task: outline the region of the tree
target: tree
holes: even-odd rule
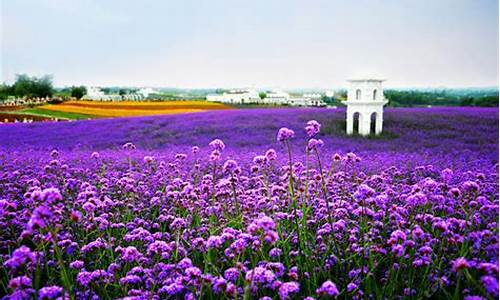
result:
[[[22,97],[30,97],[28,98],[37,97],[44,97],[53,96],[54,90],[52,83],[52,76],[47,75],[40,77],[31,77],[25,74],[16,74],[16,80],[12,87],[13,93],[15,96]]]
[[[263,99],[267,97],[267,94],[264,92],[260,92],[259,95],[260,98]]]
[[[100,91],[105,92],[103,93],[107,95],[111,93],[111,88],[105,87],[100,89],[102,90]]]
[[[86,96],[87,90],[85,86],[74,86],[72,87],[71,88],[71,96],[77,98],[77,99],[81,99],[85,94]]]
[[[474,99],[471,97],[466,97],[462,99],[460,105],[463,106],[472,106],[474,103]]]
[[[2,83],[4,84],[0,84],[0,100],[4,100],[8,98],[9,95],[13,94],[13,91],[12,86],[6,85],[8,84]]]

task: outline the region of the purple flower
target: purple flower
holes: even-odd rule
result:
[[[154,157],[150,156],[144,156],[145,157],[143,159],[144,163],[148,164],[152,164],[150,163],[154,162]]]
[[[99,249],[104,249],[108,247],[106,243],[100,238],[97,238],[96,240],[89,243],[85,245],[81,248],[81,252],[84,253],[89,253]]]
[[[175,159],[181,161],[185,160],[187,157],[187,155],[182,153],[179,153],[175,155]]]
[[[28,232],[32,232],[35,230],[45,228],[48,224],[48,222],[52,219],[53,215],[53,213],[50,208],[45,205],[44,205],[37,207],[33,212],[30,219],[27,224],[27,230]]]
[[[56,150],[52,150],[50,154],[50,157],[54,158],[54,159],[58,157],[59,156],[59,152]]]
[[[193,266],[192,261],[188,258],[184,258],[176,265],[181,269],[186,269]]]
[[[254,221],[258,229],[267,230],[274,230],[276,227],[276,225],[273,219],[267,216],[263,215]]]
[[[130,246],[125,248],[124,248],[122,253],[121,255],[121,259],[124,261],[129,263],[137,261],[142,257],[142,254],[138,251],[136,247],[132,246]]]
[[[209,143],[209,146],[213,148],[211,149],[218,151],[218,152],[222,152],[225,148],[225,144],[219,139],[214,139],[213,141]]]
[[[170,256],[170,252],[172,249],[165,241],[161,241],[157,240],[149,245],[147,248],[147,252],[148,256],[160,255],[164,258],[168,258]]]
[[[49,299],[56,299],[63,296],[63,288],[59,286],[46,286],[48,287],[44,287],[39,290],[38,295],[39,299],[44,299],[42,300]]]
[[[134,150],[136,149],[136,147],[133,143],[129,142],[126,143],[121,147],[125,150],[129,150],[127,151]]]
[[[210,248],[219,248],[224,242],[224,240],[219,236],[210,236],[207,240],[207,247]]]
[[[359,286],[352,282],[347,285],[347,289],[346,289],[349,293],[357,289],[358,287]]]
[[[32,286],[32,281],[29,277],[25,276],[21,276],[13,278],[9,282],[9,287],[12,289],[24,289],[31,288]]]
[[[231,174],[235,172],[235,171],[238,167],[238,165],[236,161],[232,160],[228,160],[224,163],[223,170],[224,168],[224,172]]]
[[[305,128],[306,132],[306,133],[310,138],[314,136],[319,133],[321,126],[322,125],[318,122],[314,120],[309,120],[311,121],[308,121]]]
[[[142,281],[141,277],[140,277],[136,275],[128,275],[120,279],[120,281],[119,281],[121,285],[132,285],[141,283]]]
[[[177,230],[185,228],[187,224],[185,220],[182,218],[175,218],[170,225],[170,226],[173,230]]]
[[[202,274],[201,270],[199,268],[195,267],[189,267],[185,269],[185,271],[186,275],[192,278],[197,278],[201,276]]]
[[[293,294],[298,293],[300,289],[300,285],[296,282],[286,282],[282,284],[279,289],[279,293],[280,299],[289,299],[290,295]]]
[[[480,278],[482,282],[486,291],[491,295],[495,297],[497,297],[499,292],[499,285],[498,281],[495,277],[491,276],[484,276]]]
[[[359,200],[362,200],[371,197],[375,195],[375,191],[367,185],[365,184],[361,184],[357,189],[355,193],[354,192],[354,197]]]
[[[84,262],[80,260],[76,260],[70,263],[70,267],[74,269],[79,269],[83,268],[84,264]]]
[[[335,153],[332,157],[332,160],[336,162],[341,161],[342,158],[340,154],[339,153]]]
[[[209,159],[211,160],[209,161],[218,161],[221,157],[221,152],[218,150],[213,150],[210,155]]]
[[[264,165],[266,163],[267,159],[267,157],[263,155],[258,155],[253,158],[253,162],[258,165]]]
[[[446,182],[450,181],[453,176],[453,171],[451,169],[447,168],[441,171],[441,175],[442,179]]]
[[[221,277],[214,279],[213,283],[212,288],[213,286],[213,290],[216,294],[220,294],[223,291],[227,284],[226,280],[223,278],[219,278]]]
[[[50,204],[63,200],[63,198],[61,194],[59,189],[55,188],[47,188],[42,191],[42,200],[47,203]]]
[[[454,272],[458,272],[465,269],[469,268],[470,266],[469,262],[463,257],[459,257],[452,262],[452,268]]]
[[[264,239],[267,243],[272,244],[274,244],[277,240],[278,242],[279,237],[278,233],[274,231],[270,230],[267,230],[264,235]]]
[[[308,141],[308,146],[307,146],[309,150],[312,150],[321,148],[324,144],[322,140],[321,139],[317,139],[319,140],[313,138]]]
[[[278,142],[282,142],[290,139],[294,137],[294,133],[295,134],[293,130],[284,127],[278,130],[277,139]]]
[[[245,280],[249,282],[256,283],[272,283],[276,278],[275,274],[273,272],[262,267],[257,267],[252,270],[248,271],[245,276]]]
[[[282,250],[278,248],[274,248],[269,251],[269,256],[273,258],[276,258],[282,255]]]
[[[237,268],[228,268],[224,273],[224,278],[229,281],[236,282],[237,278],[238,279],[240,272]]]
[[[275,275],[279,277],[280,276],[284,275],[286,267],[285,269],[285,267],[282,263],[278,262],[270,262],[267,264],[267,268],[271,270],[275,273]]]
[[[4,266],[12,270],[16,270],[25,265],[34,264],[36,263],[36,254],[29,249],[28,247],[23,245],[14,251],[11,257],[11,258],[4,262]]]
[[[166,285],[159,289],[159,293],[162,294],[166,294],[170,297],[174,297],[176,295],[180,293],[184,290],[184,286],[181,284],[175,282],[168,285]]]
[[[339,295],[339,292],[336,286],[332,281],[328,280],[321,285],[321,287],[316,290],[316,293],[319,295],[326,295],[331,297],[335,297]]]
[[[270,149],[266,151],[265,155],[268,161],[273,161],[277,159],[277,155],[275,150],[274,149]]]

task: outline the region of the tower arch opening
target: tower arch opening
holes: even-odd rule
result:
[[[375,134],[377,134],[377,118],[378,120],[377,112],[374,112],[370,114],[370,135]]]
[[[360,132],[362,121],[362,116],[360,112],[355,112],[353,115],[353,134],[359,134],[362,132]]]
[[[361,100],[361,89],[357,89],[356,92],[356,100]]]
[[[373,100],[377,100],[378,95],[378,91],[379,90],[375,89],[373,91]]]

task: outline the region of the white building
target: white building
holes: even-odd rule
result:
[[[286,92],[277,90],[278,91],[272,91],[266,92],[266,96],[263,100],[263,103],[267,104],[280,105],[285,105],[289,104],[290,95]]]
[[[347,134],[352,135],[354,132],[354,123],[357,116],[358,122],[358,134],[365,136],[369,135],[372,127],[371,123],[373,117],[375,124],[374,134],[381,134],[383,126],[383,106],[388,103],[387,99],[384,97],[382,85],[383,80],[379,79],[356,79],[352,80],[349,80],[350,85],[348,91],[347,100],[345,103],[347,107],[346,121],[347,125]]]
[[[326,104],[322,99],[322,98],[321,94],[303,94],[305,95],[294,97],[290,97],[289,100],[288,104],[291,106],[296,106],[315,107],[321,107],[326,106]]]
[[[145,99],[147,99],[150,95],[159,93],[154,89],[148,87],[144,87],[146,88],[142,88],[140,89],[135,93],[140,95]]]
[[[106,101],[112,101],[121,100],[122,98],[121,96],[117,94],[113,94],[107,95],[98,87],[87,87],[87,93],[82,98],[82,100]]]
[[[98,87],[87,87],[87,93],[81,98],[84,100],[107,101],[119,101],[128,100],[137,101],[147,99],[151,95],[157,93],[157,91],[151,88],[141,88],[136,92],[123,95],[117,94],[106,94]]]
[[[292,96],[288,93],[280,90],[267,91],[264,99],[260,99],[258,91],[247,89],[234,89],[222,94],[210,95],[206,97],[207,101],[219,102],[231,104],[255,104],[278,105],[303,106],[327,106],[322,100],[320,94],[305,94],[302,96]]]
[[[232,90],[222,93],[224,94],[207,95],[206,99],[208,101],[225,103],[234,104],[240,104],[259,103],[260,99],[258,92],[252,89],[232,89]]]
[[[104,92],[98,87],[89,87],[85,88],[87,89],[86,95],[83,96],[83,99],[96,100],[100,100],[106,96]]]

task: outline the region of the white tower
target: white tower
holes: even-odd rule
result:
[[[347,125],[347,134],[351,135],[354,131],[355,116],[358,115],[358,133],[361,135],[366,136],[370,134],[372,117],[374,117],[375,121],[375,134],[379,134],[382,132],[383,120],[383,106],[388,103],[387,99],[384,97],[382,85],[383,80],[379,79],[355,79],[353,80],[348,80],[350,84],[348,91],[347,101],[345,103],[347,106],[347,117],[346,121]]]

